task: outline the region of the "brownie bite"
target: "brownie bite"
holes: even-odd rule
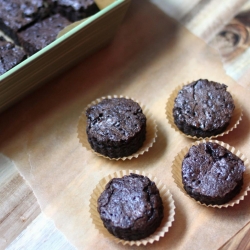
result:
[[[98,199],[97,208],[104,225],[110,233],[119,238],[126,240],[140,240],[152,234],[159,226],[163,217],[163,204],[160,196],[159,191],[154,182],[151,181],[148,177],[130,173],[132,174],[124,176],[121,178],[113,178],[106,186],[104,190]]]
[[[27,57],[23,49],[17,46],[11,42],[7,41],[2,37],[0,37],[0,75],[4,74],[6,72],[12,68],[17,65],[21,62]]]
[[[178,93],[177,97],[175,99],[173,111],[174,122],[179,129],[184,133],[188,135],[205,138],[219,134],[225,131],[230,122],[235,107],[233,99],[231,95],[227,90],[227,86],[216,82],[200,79],[184,86]]]
[[[28,55],[30,56],[34,54],[55,40],[59,32],[60,31],[64,28],[71,23],[67,19],[63,17],[59,14],[54,15],[34,24],[26,29],[22,31],[18,34],[20,42],[22,46]]]
[[[72,22],[74,22],[90,16],[98,12],[99,10],[94,0],[51,0],[54,4],[54,5],[53,9],[55,13],[59,13],[65,17]]]
[[[97,104],[90,107],[86,110],[87,123],[86,130],[88,140],[93,150],[101,154],[110,158],[118,158],[128,156],[134,153],[142,146],[146,136],[146,118],[142,111],[142,110],[138,103],[130,99],[122,98],[114,98],[110,99],[105,99]]]
[[[204,142],[196,146],[192,146],[184,158],[182,164],[182,180],[184,188],[189,196],[193,197],[196,200],[208,205],[220,205],[226,203],[235,197],[241,190],[243,183],[243,174],[245,170],[244,162],[238,157],[222,146],[213,142]]]
[[[20,44],[19,43],[17,35],[17,32],[22,30],[36,21],[47,16],[50,12],[50,6],[47,1],[43,0],[0,0],[0,29],[11,38],[13,39],[16,44]]]

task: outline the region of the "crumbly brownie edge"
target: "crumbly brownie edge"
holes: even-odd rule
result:
[[[191,188],[186,185],[183,185],[184,188],[188,195],[198,201],[207,205],[222,205],[228,202],[234,198],[237,194],[239,194],[243,185],[243,179],[242,179],[233,190],[228,193],[223,197],[218,196],[214,197],[210,197],[205,195],[200,195],[200,194],[196,192]]]
[[[142,146],[146,138],[146,125],[143,125],[141,129],[133,138],[128,138],[130,139],[126,141],[122,141],[118,142],[116,146],[110,146],[109,143],[104,142],[100,143],[88,136],[88,140],[90,144],[92,149],[96,152],[110,158],[119,158],[128,156],[133,154],[137,152]]]

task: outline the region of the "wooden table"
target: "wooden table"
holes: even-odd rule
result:
[[[138,4],[132,3],[130,11],[122,26],[115,42],[105,49],[97,53],[65,74],[44,86],[5,112],[0,115],[0,128],[2,132],[0,136],[0,147],[2,154],[0,158],[1,166],[5,166],[1,169],[0,196],[0,248],[14,249],[23,247],[27,249],[50,249],[76,249],[69,240],[64,235],[55,225],[53,220],[48,215],[51,211],[44,213],[48,204],[41,198],[46,196],[34,181],[36,172],[43,171],[36,168],[33,164],[34,153],[38,153],[41,161],[52,162],[46,152],[30,152],[28,146],[36,147],[42,140],[53,144],[52,135],[50,131],[56,118],[60,116],[60,111],[65,112],[65,119],[60,119],[62,128],[67,128],[67,132],[74,134],[75,127],[64,125],[69,123],[67,116],[75,118],[74,125],[79,114],[80,103],[89,103],[93,97],[101,93],[98,89],[101,81],[121,92],[126,92],[127,87],[124,82],[119,85],[109,82],[110,69],[97,64],[99,60],[112,65],[112,75],[119,79],[130,77],[131,83],[135,80],[139,82],[146,79],[139,79],[147,76],[140,69],[138,60],[133,61],[133,51],[137,56],[141,54],[143,60],[143,53],[148,45],[141,46],[129,36],[131,27],[125,23],[133,18],[139,22],[139,16],[137,19]],[[246,58],[248,54],[248,21],[242,13],[248,10],[249,1],[221,1],[219,5],[217,1],[196,1],[188,2],[152,0],[146,4],[140,0],[140,4],[145,4],[145,12],[152,2],[159,6],[161,10],[177,20],[194,34],[211,46],[219,50],[226,73],[246,89],[250,89],[250,83],[246,80],[250,72]],[[249,249],[249,242],[250,224],[246,222],[246,226],[228,241],[217,246],[222,249]],[[67,135],[59,129],[57,134],[57,142],[65,142]],[[60,155],[59,148],[65,146],[58,144],[46,146]],[[88,71],[95,65],[98,75],[94,77]],[[129,45],[133,47],[131,54],[122,53],[127,49],[123,45]],[[87,92],[90,96],[87,100],[81,101],[81,93]],[[116,58],[113,49],[117,48],[124,58]],[[122,63],[130,63],[137,69],[136,73],[126,65]],[[121,42],[124,37],[132,39],[133,43]],[[74,154],[79,149],[72,145],[70,154]],[[81,85],[82,79],[91,80],[88,84]],[[141,27],[145,29],[146,35],[147,22],[142,22]],[[45,174],[40,176],[43,183],[47,178]],[[111,58],[103,61],[103,56],[108,56],[110,52]],[[29,179],[29,184],[22,178],[21,174]],[[63,179],[62,182],[55,182],[63,188],[64,184]],[[39,139],[39,133],[48,137]],[[145,59],[154,59],[153,55],[149,55]],[[23,167],[26,163],[28,165],[27,172]],[[57,198],[52,186],[51,193]],[[155,72],[159,71],[160,63],[158,69],[155,65]],[[151,45],[149,40],[145,40],[146,44]],[[22,137],[22,133],[26,134],[27,138]],[[234,31],[238,36],[237,40],[234,35]],[[143,94],[150,97],[149,92]],[[144,32],[138,32],[143,37]],[[165,16],[161,14],[161,21]],[[146,37],[153,41],[153,37]],[[119,47],[116,42],[122,43]],[[29,138],[29,129],[32,133]],[[23,148],[20,148],[23,139]],[[20,175],[17,169],[22,170]],[[46,188],[46,183],[41,184]],[[62,175],[59,170],[58,176]],[[74,86],[72,80],[76,81]],[[125,73],[122,68],[126,68]],[[233,138],[225,138],[229,140]]]

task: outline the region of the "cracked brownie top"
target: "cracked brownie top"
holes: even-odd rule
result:
[[[173,111],[174,121],[178,128],[185,133],[196,136],[197,135],[203,137],[209,136],[220,133],[223,129],[224,130],[229,123],[233,113],[235,107],[233,99],[231,95],[227,90],[227,85],[215,82],[201,79],[184,86],[179,92],[175,100]]]

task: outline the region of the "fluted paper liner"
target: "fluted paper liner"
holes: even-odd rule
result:
[[[122,170],[117,172],[116,172],[105,177],[100,181],[94,190],[91,196],[90,201],[90,213],[93,223],[98,231],[110,240],[114,240],[116,243],[120,243],[124,245],[136,246],[145,245],[158,241],[168,232],[170,227],[171,227],[174,220],[175,208],[174,201],[171,194],[164,184],[158,180],[150,174],[145,173],[144,171],[134,170]],[[120,239],[116,237],[110,233],[108,231],[104,226],[99,214],[97,210],[97,201],[99,197],[104,190],[106,185],[111,179],[116,178],[120,178],[126,175],[130,175],[128,174],[133,173],[141,175],[146,176],[152,181],[156,184],[163,202],[164,210],[164,217],[160,225],[153,234],[143,239],[134,241],[129,241]]]
[[[139,155],[143,155],[146,152],[152,147],[156,140],[157,136],[157,126],[151,114],[147,108],[142,104],[138,101],[133,99],[133,98],[125,96],[121,96],[113,95],[115,96],[110,96],[99,98],[92,102],[88,105],[87,106],[82,113],[79,119],[77,130],[78,134],[78,138],[82,146],[96,154],[96,155],[101,156],[110,160],[125,160],[129,159],[130,160],[133,158],[138,158]],[[130,99],[138,103],[147,119],[146,130],[146,138],[141,148],[136,152],[129,156],[118,158],[110,158],[99,153],[94,151],[89,144],[86,132],[87,118],[85,114],[86,110],[90,107],[97,104],[98,103],[105,99],[111,99],[113,98],[123,98]]]
[[[175,98],[177,97],[178,93],[183,87],[183,86],[187,84],[183,84],[179,86],[170,94],[170,95],[167,101],[166,108],[166,115],[168,122],[175,131],[189,138],[197,140],[209,139],[213,139],[227,134],[236,128],[239,124],[242,119],[243,114],[241,106],[236,97],[232,94],[231,94],[233,98],[235,107],[234,111],[229,124],[223,133],[218,134],[210,137],[205,137],[207,138],[192,136],[184,133],[178,128],[174,122],[173,111]]]
[[[208,207],[225,208],[234,206],[235,204],[239,204],[240,201],[245,199],[244,198],[250,189],[250,177],[249,160],[240,151],[229,145],[223,142],[215,140],[207,140],[203,139],[205,140],[195,142],[181,150],[175,158],[172,164],[172,176],[178,188],[188,197],[200,204]],[[192,145],[197,145],[206,142],[213,142],[218,144],[224,147],[231,152],[241,159],[244,163],[245,168],[245,172],[243,174],[243,185],[239,194],[236,195],[233,199],[226,203],[221,205],[207,205],[195,200],[195,199],[189,196],[186,192],[183,186],[182,179],[182,162],[184,158],[184,157],[188,152]]]

